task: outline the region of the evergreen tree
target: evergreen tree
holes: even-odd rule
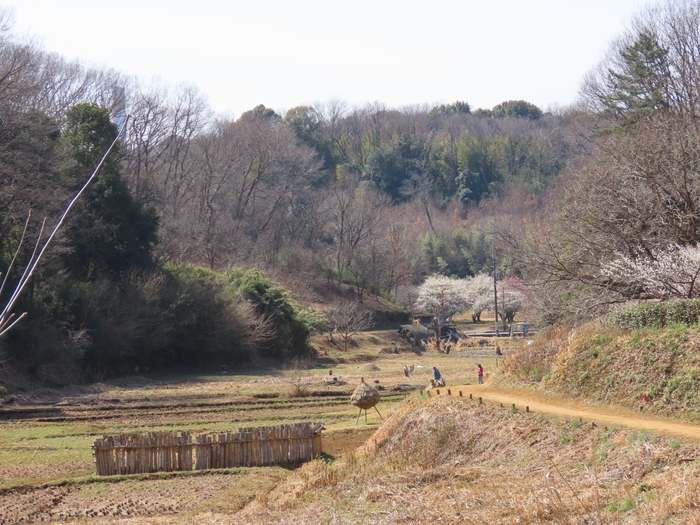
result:
[[[531,120],[536,120],[542,117],[542,112],[540,108],[530,103],[523,100],[512,100],[503,102],[495,106],[492,110],[492,116],[495,118],[527,118]]]
[[[157,239],[158,218],[154,210],[144,210],[132,197],[120,173],[118,150],[112,152],[103,165],[96,179],[84,194],[76,209],[76,213],[67,230],[68,244],[71,250],[65,256],[67,266],[76,279],[93,280],[98,276],[105,274],[117,277],[133,267],[145,268],[151,266],[151,250]],[[69,175],[76,188],[80,186],[98,164],[101,157],[117,135],[116,126],[110,121],[108,109],[87,103],[74,106],[67,113],[67,122],[62,134],[62,140],[75,162],[69,171]]]
[[[649,111],[668,107],[665,93],[669,75],[667,59],[668,51],[660,45],[655,35],[643,31],[633,43],[624,47],[621,51],[617,70],[612,68],[608,69],[607,83],[608,91],[602,97],[603,104],[612,111],[619,114],[629,111]]]

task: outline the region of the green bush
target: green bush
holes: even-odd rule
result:
[[[675,324],[694,325],[700,323],[700,299],[687,299],[652,303],[630,308],[623,308],[613,311],[609,316],[609,321],[617,327],[625,329],[632,329],[645,327],[658,328],[664,328]]]
[[[270,357],[283,359],[298,356],[306,356],[312,351],[308,343],[308,338],[313,328],[313,324],[321,320],[306,313],[292,301],[290,292],[285,289],[277,283],[265,277],[261,271],[243,267],[233,267],[222,273],[218,279],[222,286],[222,296],[226,300],[232,302],[244,300],[253,304],[258,315],[268,317],[272,322],[277,333],[264,345],[263,354]]]
[[[225,364],[232,367],[262,357],[283,359],[310,355],[309,334],[327,322],[323,315],[305,309],[293,302],[289,292],[257,270],[239,267],[217,272],[190,265],[167,265],[162,271],[130,272],[117,281],[104,277],[80,283],[61,274],[37,283],[17,307],[29,315],[0,341],[0,356],[17,369],[54,384],[75,382],[85,378],[102,380],[102,377],[178,367],[210,367]]]

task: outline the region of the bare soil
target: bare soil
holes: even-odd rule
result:
[[[575,419],[602,426],[615,426],[638,430],[644,430],[692,441],[700,441],[700,425],[675,421],[665,418],[644,413],[644,404],[640,402],[639,413],[620,407],[593,405],[567,399],[550,394],[524,389],[506,388],[485,384],[483,385],[459,385],[448,388],[452,396],[459,396],[459,390],[465,398],[472,394],[473,400],[481,397],[484,401],[503,405],[507,407],[515,406],[519,410],[525,410],[529,407],[529,411],[570,419]],[[448,395],[448,389],[430,389],[430,395]]]

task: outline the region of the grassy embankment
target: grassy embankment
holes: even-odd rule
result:
[[[643,328],[632,330],[623,330],[600,324],[590,324],[573,330],[560,329],[540,334],[532,347],[526,347],[506,361],[506,369],[516,382],[534,384],[539,388],[563,394],[569,397],[605,404],[610,404],[689,421],[697,421],[700,416],[700,333],[697,326],[676,325],[668,328]]]
[[[412,397],[359,451],[332,462],[316,461],[304,466],[225,523],[290,523],[303,524],[330,523],[417,523],[562,524],[584,523],[606,525],[641,523],[691,524],[700,522],[700,470],[686,458],[699,458],[700,447],[643,432],[632,432],[615,428],[596,427],[578,420],[564,420],[445,396],[431,399]]]

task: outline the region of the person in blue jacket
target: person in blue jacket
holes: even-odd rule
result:
[[[433,367],[434,379],[436,382],[440,381],[442,377],[441,374],[438,369],[434,366]]]

